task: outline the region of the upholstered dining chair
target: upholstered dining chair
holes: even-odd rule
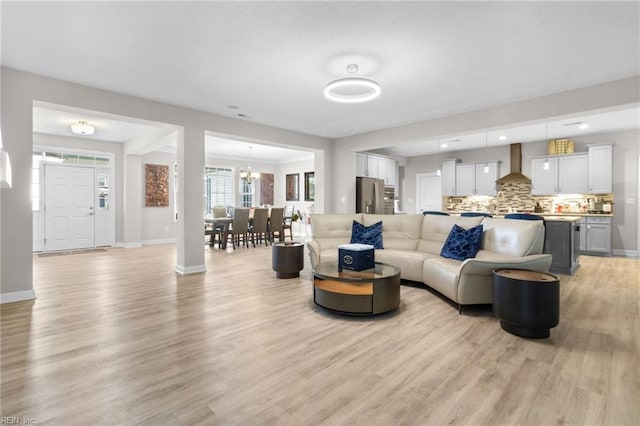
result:
[[[241,240],[245,247],[248,247],[248,232],[249,212],[249,208],[235,208],[234,211],[233,221],[231,225],[231,228],[228,233],[229,237],[232,241],[233,246],[234,250],[238,245],[239,247]]]
[[[293,205],[287,205],[285,206],[284,215],[283,228],[284,240],[286,240],[286,231],[288,228],[289,232],[289,236],[293,242],[292,229],[292,219],[293,215],[294,207]]]
[[[284,208],[277,208],[273,207],[275,208],[271,208],[270,219],[268,225],[268,230],[270,241],[273,243],[275,240],[275,235],[277,232],[279,241],[283,241],[284,237],[283,233],[284,231]]]
[[[251,240],[254,248],[256,245],[256,240],[258,240],[259,244],[262,243],[264,237],[265,246],[269,244],[269,238],[267,230],[268,214],[268,208],[255,208],[253,218],[252,224],[250,227],[249,232],[251,236]]]
[[[225,225],[219,224],[214,224],[211,229],[209,245],[213,247],[217,241],[219,249],[222,244],[223,233],[225,229]],[[227,216],[226,208],[222,207],[214,207],[212,211],[213,215],[213,218],[226,218]]]

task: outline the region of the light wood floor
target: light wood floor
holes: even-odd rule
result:
[[[546,340],[526,340],[504,332],[488,307],[473,308],[459,316],[456,307],[424,288],[403,286],[401,307],[394,313],[368,318],[343,317],[325,312],[312,304],[309,260],[299,279],[277,280],[271,268],[271,248],[220,251],[205,247],[208,272],[189,276],[175,275],[175,247],[167,245],[33,259],[37,301],[1,305],[1,415],[27,417],[38,423],[62,425],[206,424],[227,425],[328,425],[351,424],[374,425],[555,425],[640,425],[640,349],[640,259],[581,257],[582,266],[573,277],[561,276],[561,323]]]

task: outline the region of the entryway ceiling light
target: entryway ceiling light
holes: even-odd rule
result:
[[[369,101],[375,99],[380,95],[381,91],[379,84],[375,81],[371,79],[362,77],[345,77],[333,81],[327,84],[324,93],[326,98],[335,102],[344,103],[359,103]],[[352,74],[358,71],[358,64],[349,64],[347,67],[347,72]]]
[[[87,135],[93,135],[95,131],[95,127],[94,127],[90,125],[85,121],[81,121],[76,122],[78,123],[71,124],[71,130],[74,134]]]

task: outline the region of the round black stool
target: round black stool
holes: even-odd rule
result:
[[[278,243],[274,243],[272,247],[272,268],[276,273],[276,278],[294,278],[299,277],[299,273],[304,267],[304,244],[297,242],[282,242]]]
[[[495,316],[500,319],[502,328],[508,332],[521,337],[532,338],[546,338],[550,336],[550,329],[558,325],[559,321],[559,278],[551,274],[526,270],[508,269],[493,270],[493,308]]]

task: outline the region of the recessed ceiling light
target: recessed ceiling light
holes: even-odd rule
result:
[[[590,128],[589,127],[589,125],[587,124],[581,124],[580,126],[579,124],[579,129],[583,129],[582,130]]]
[[[444,148],[448,147],[448,144],[447,143],[443,143],[440,145],[443,149]]]
[[[507,136],[502,135],[501,137],[500,135],[498,139],[501,141],[507,140]]]

